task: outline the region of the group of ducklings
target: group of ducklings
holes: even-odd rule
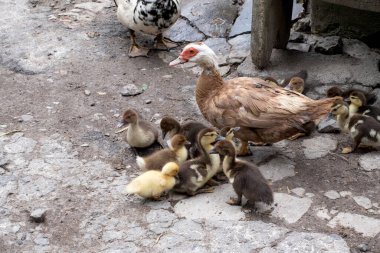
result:
[[[351,89],[344,91],[335,86],[327,90],[327,97],[341,96],[346,100],[348,100],[349,104],[344,101],[333,104],[330,113],[335,116],[339,127],[343,133],[347,133],[350,135],[354,142],[353,146],[343,148],[342,153],[350,153],[355,151],[361,143],[362,145],[373,147],[380,147],[380,108],[372,105],[377,99],[376,94],[369,93],[356,89]]]
[[[181,125],[178,121],[171,117],[163,117],[160,123],[163,139],[169,137],[168,147],[164,148],[144,157],[137,156],[136,161],[138,167],[144,172],[129,183],[126,189],[128,194],[136,194],[142,197],[159,201],[161,195],[171,190],[192,196],[199,193],[213,192],[212,185],[219,184],[212,178],[221,172],[226,176],[237,194],[237,198],[230,198],[227,203],[233,205],[242,205],[242,195],[252,204],[258,201],[268,204],[273,203],[273,194],[270,186],[257,167],[253,164],[236,158],[236,144],[234,138],[234,133],[239,128],[225,128],[220,132],[201,123],[192,121]],[[138,148],[146,148],[157,142],[159,132],[150,122],[146,121],[133,109],[128,109],[123,116],[123,122],[129,124],[124,134],[124,138],[131,147]],[[207,189],[206,185],[210,185]]]

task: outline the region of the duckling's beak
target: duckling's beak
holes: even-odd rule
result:
[[[218,135],[215,140],[216,141],[226,140],[224,139],[226,138],[220,135]]]
[[[191,142],[189,141],[187,141],[183,144],[187,145],[191,145]]]
[[[189,60],[187,60],[183,59],[181,55],[176,59],[174,60],[169,63],[169,66],[174,66],[185,63]]]
[[[240,127],[235,127],[232,129],[234,133],[235,133],[240,130]]]
[[[118,122],[117,127],[120,128],[125,126],[129,124],[125,121],[123,120],[122,120]]]

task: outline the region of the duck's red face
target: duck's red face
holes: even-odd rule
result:
[[[185,63],[189,61],[192,57],[196,56],[199,52],[200,51],[196,48],[192,46],[187,46],[189,47],[185,47],[184,49],[179,56],[179,57],[171,62],[170,62],[169,66],[174,66],[176,65]]]

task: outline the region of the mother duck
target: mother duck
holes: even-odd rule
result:
[[[139,46],[136,41],[135,31],[156,36],[156,48],[163,49],[169,49],[177,46],[177,44],[171,42],[163,37],[162,33],[176,22],[180,15],[180,0],[114,0],[117,7],[117,16],[119,21],[129,29],[132,44],[129,53],[129,57],[147,56],[149,49]]]
[[[339,97],[328,98],[320,100],[314,100],[296,92],[287,90],[280,87],[276,87],[259,78],[240,77],[228,80],[223,80],[216,66],[218,66],[215,53],[208,46],[201,42],[187,44],[179,56],[179,57],[171,62],[170,67],[187,62],[196,62],[203,70],[196,84],[196,101],[199,108],[204,117],[213,125],[219,128],[228,127],[240,127],[240,130],[234,135],[242,141],[242,145],[238,153],[240,155],[248,155],[248,141],[267,143],[273,143],[290,137],[301,132],[308,133],[314,129],[315,123],[326,116],[334,103],[343,98]]]

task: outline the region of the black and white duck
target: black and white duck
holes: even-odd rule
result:
[[[175,23],[180,16],[180,0],[114,0],[117,7],[117,16],[119,21],[129,29],[132,44],[129,53],[129,57],[147,56],[149,49],[137,45],[135,32],[139,32],[156,36],[156,43],[155,47],[159,49],[169,49],[177,46],[178,45],[164,38],[162,33]]]

